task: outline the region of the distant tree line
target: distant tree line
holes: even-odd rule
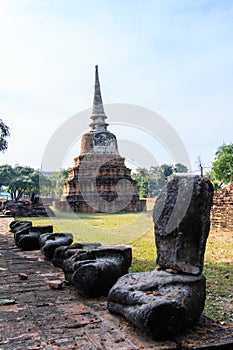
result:
[[[63,170],[49,174],[46,174],[27,166],[16,165],[14,168],[10,165],[0,165],[0,189],[4,189],[10,193],[12,200],[17,201],[21,198],[27,196],[31,197],[32,193],[35,192],[42,196],[51,197],[60,197],[62,194],[62,182],[68,178],[68,170]],[[148,169],[146,168],[137,168],[135,172],[132,174],[132,178],[137,181],[137,186],[140,197],[156,197],[160,191],[170,178],[172,174],[179,173],[185,173],[189,171],[186,166],[180,163],[173,165],[167,164],[163,164],[159,166],[153,166]],[[225,185],[233,182],[233,143],[220,145],[215,154],[215,159],[212,165],[211,171],[204,175],[209,177],[214,185],[215,189],[217,189]],[[3,142],[1,145],[2,149],[8,146]],[[3,135],[8,135],[9,132],[8,127]]]
[[[137,168],[135,172],[131,176],[137,181],[137,185],[138,191],[140,197],[156,197],[160,191],[170,178],[172,174],[179,173],[184,173],[188,171],[187,167],[180,163],[179,163],[174,166],[169,164],[163,164],[160,166],[153,166],[148,169],[146,168]],[[215,189],[216,190],[224,186],[233,182],[233,143],[226,144],[224,142],[217,150],[215,154],[215,158],[210,171],[205,173],[204,176],[209,178],[213,184]],[[199,162],[201,166],[200,174],[203,174],[203,169],[206,168],[202,166],[200,159],[199,158]]]
[[[133,174],[132,173],[132,178],[137,181],[137,187],[140,198],[152,197],[156,197],[160,191],[164,186],[167,182],[173,173],[188,173],[188,169],[184,164],[178,163],[174,165],[167,164],[163,164],[160,166],[153,166],[148,169],[146,168],[137,168]]]
[[[10,193],[12,201],[17,201],[23,197],[27,197],[31,198],[32,194],[36,192],[37,193],[42,196],[53,197],[62,195],[62,182],[66,179],[67,175],[67,170],[62,170],[58,172],[54,172],[49,175],[45,175],[39,171],[27,166],[21,166],[17,165],[13,167],[9,165],[2,165],[0,168],[0,188],[3,188]]]

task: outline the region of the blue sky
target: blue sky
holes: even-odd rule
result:
[[[186,0],[120,1],[36,0],[0,0],[0,109],[0,117],[10,128],[11,134],[8,151],[1,155],[1,163],[29,165],[36,168],[40,167],[44,151],[54,132],[74,114],[91,107],[93,95],[94,65],[99,64],[102,93],[104,103],[126,103],[138,105],[155,111],[169,122],[182,139],[189,155],[195,171],[197,156],[201,157],[205,166],[210,166],[216,150],[223,142],[227,143],[232,142],[233,118],[233,0]],[[78,145],[71,150],[68,160],[79,154]],[[142,142],[146,143],[145,136],[142,132]],[[111,115],[108,120],[111,129]]]

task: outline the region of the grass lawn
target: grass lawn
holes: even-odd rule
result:
[[[73,233],[75,242],[80,241],[97,241],[106,245],[110,244],[114,245],[119,244],[123,244],[132,246],[133,254],[133,262],[130,271],[135,272],[153,270],[156,266],[155,262],[156,254],[155,248],[152,217],[150,212],[144,213],[121,213],[117,214],[89,213],[62,213],[56,212],[56,217],[52,218],[29,218],[33,223],[33,225],[41,225],[54,224],[54,232],[69,232]],[[206,316],[216,319],[220,322],[233,323],[233,233],[221,232],[211,232],[208,239],[206,248],[204,273],[207,280],[207,293],[206,304],[204,312]]]
[[[54,227],[54,232],[71,232],[74,236],[74,241],[97,241],[103,244],[108,245],[132,244],[136,240],[152,229],[153,225],[150,213],[119,213],[115,214],[101,213],[63,213],[54,211],[57,217],[45,218],[40,217],[38,218],[29,218],[33,223],[33,225],[43,225],[52,224]]]

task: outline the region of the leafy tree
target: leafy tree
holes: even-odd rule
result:
[[[139,197],[144,198],[148,196],[148,169],[144,168],[137,168],[136,171],[136,173],[132,174],[133,179],[137,181],[137,188],[139,195]]]
[[[4,165],[0,166],[0,187],[4,186],[8,186],[9,183],[14,176],[14,172],[13,168],[9,165]]]
[[[139,196],[142,198],[146,198],[147,197],[149,192],[148,189],[148,180],[147,178],[143,178],[140,184]]]
[[[220,182],[225,184],[229,183],[233,181],[233,143],[231,143],[227,145],[225,144],[221,145],[217,150],[215,154],[215,160],[213,163],[211,171],[211,179],[220,181]]]
[[[43,196],[51,197],[60,196],[62,195],[63,191],[62,187],[62,183],[67,179],[68,175],[68,171],[63,169],[60,171],[51,173],[51,174],[46,176],[41,173],[40,174],[40,191]]]
[[[3,123],[2,119],[0,119],[0,152],[4,152],[7,148],[8,146],[8,142],[7,144],[6,138],[10,136],[9,127]]]
[[[9,165],[0,166],[0,184],[6,186],[11,195],[12,200],[17,201],[25,194],[30,196],[34,192],[39,192],[39,173],[30,167],[16,166],[14,168]]]
[[[184,165],[181,163],[177,163],[176,165],[175,163],[174,172],[177,173],[186,173],[188,172],[188,168]]]
[[[62,182],[67,178],[68,174],[67,170],[62,170],[59,172],[55,172],[48,176],[30,167],[17,166],[13,167],[9,165],[2,165],[0,168],[0,187],[5,186],[6,188],[11,194],[12,200],[17,201],[24,195],[31,197],[32,193],[36,192],[44,196],[60,196],[62,193]]]
[[[162,164],[160,167],[163,172],[165,179],[167,180],[169,176],[173,174],[173,170],[174,170],[173,166],[168,164]]]
[[[40,195],[47,197],[51,196],[50,195],[51,187],[51,181],[49,176],[44,174],[40,172],[39,173],[39,183],[40,191]]]
[[[64,181],[68,178],[68,170],[63,169],[58,172],[54,173],[55,183],[55,196],[61,196],[63,192],[63,190],[62,185]]]
[[[165,177],[161,167],[157,166],[158,167],[150,167],[148,181],[149,193],[148,193],[150,197],[156,197],[160,191],[166,183]]]
[[[147,177],[149,173],[148,169],[146,168],[140,168],[140,167],[136,169],[136,174],[137,172],[138,176],[145,177]]]
[[[169,179],[169,178],[173,173],[184,172],[188,172],[188,168],[184,165],[178,162],[175,166],[168,164],[163,164],[160,166],[153,166],[149,169],[143,168],[137,168],[135,172],[132,176],[137,182],[138,193],[140,197],[145,197],[147,196],[152,197],[156,197],[160,191],[164,186]]]
[[[8,185],[8,190],[11,194],[12,200],[17,201],[21,198],[23,194],[31,195],[34,192],[39,192],[39,173],[34,170],[33,168],[29,167],[16,166],[13,170],[14,170],[14,174]]]

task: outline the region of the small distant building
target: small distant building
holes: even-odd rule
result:
[[[69,169],[68,180],[63,183],[63,194],[60,202],[55,203],[56,208],[64,211],[69,210],[77,212],[118,212],[122,211],[131,212],[140,212],[146,209],[146,200],[140,200],[137,191],[137,183],[131,178],[131,170],[125,164],[125,158],[121,157],[118,150],[118,146],[116,136],[107,130],[108,125],[106,122],[107,117],[105,114],[102,101],[98,71],[98,65],[95,68],[95,85],[93,107],[91,117],[90,131],[82,136],[81,145],[81,152],[79,156],[74,159],[74,167]]]

